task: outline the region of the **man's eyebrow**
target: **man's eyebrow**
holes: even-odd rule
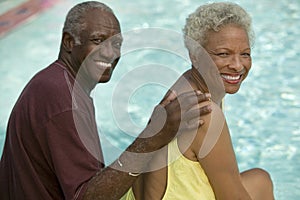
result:
[[[91,33],[90,36],[91,37],[106,37],[107,35],[107,34],[104,30],[103,32],[99,31],[95,31]],[[111,36],[118,39],[122,39],[123,38],[119,32],[118,34],[116,34],[113,36]]]
[[[95,31],[91,33],[90,36],[90,37],[94,37],[105,36],[105,33],[97,31]]]
[[[117,34],[112,37],[115,38],[117,40],[123,40],[123,38],[121,34]]]

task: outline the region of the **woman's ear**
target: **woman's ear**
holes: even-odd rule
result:
[[[75,40],[74,37],[69,34],[70,33],[64,32],[63,35],[62,42],[63,48],[64,48],[66,52],[70,53],[72,50],[75,44]]]

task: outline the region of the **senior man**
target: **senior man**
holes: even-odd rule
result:
[[[92,1],[78,4],[71,9],[66,18],[63,31],[59,56],[57,60],[34,76],[23,90],[12,111],[8,124],[5,144],[0,165],[0,199],[28,199],[32,200],[63,199],[119,199],[131,186],[138,176],[152,159],[151,153],[165,146],[178,132],[180,123],[195,119],[202,123],[198,113],[204,114],[211,111],[209,106],[192,108],[200,102],[208,100],[209,96],[196,91],[177,96],[171,91],[155,109],[147,126],[119,158],[109,166],[104,166],[102,152],[96,126],[93,101],[90,95],[91,90],[99,83],[103,83],[109,81],[119,59],[122,40],[120,26],[118,20],[110,8],[99,2]],[[197,127],[186,127],[189,129]],[[165,121],[163,125],[159,123]]]

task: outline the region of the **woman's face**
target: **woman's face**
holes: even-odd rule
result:
[[[251,52],[248,35],[244,29],[235,25],[229,25],[224,26],[219,32],[212,31],[208,32],[208,36],[206,45],[204,47],[209,54],[216,65],[219,71],[223,81],[226,93],[234,94],[238,91],[242,82],[247,76],[252,64],[251,57]]]

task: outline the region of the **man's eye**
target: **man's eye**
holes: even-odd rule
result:
[[[121,47],[122,43],[123,42],[116,41],[118,42],[114,42],[113,45],[114,47],[119,48]]]
[[[92,39],[92,42],[96,44],[99,44],[103,42],[103,40],[101,39]]]

